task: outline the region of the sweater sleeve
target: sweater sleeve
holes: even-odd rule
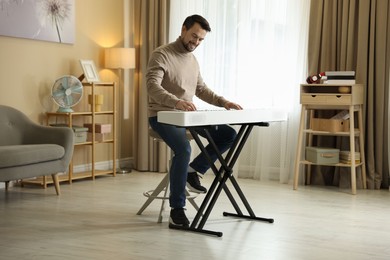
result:
[[[220,107],[224,107],[224,105],[229,101],[224,98],[225,97],[220,96],[215,93],[209,88],[207,86],[203,80],[199,72],[198,78],[198,82],[196,92],[196,96],[202,100],[210,104]]]
[[[153,52],[149,61],[148,68],[146,75],[146,84],[147,92],[149,96],[155,103],[169,107],[174,108],[176,104],[179,100],[176,96],[170,93],[162,87],[162,83],[164,75],[166,71],[167,57],[162,53],[158,51]]]

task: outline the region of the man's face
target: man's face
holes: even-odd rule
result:
[[[207,31],[203,29],[202,28],[198,23],[195,23],[191,28],[187,30],[184,25],[182,28],[181,36],[181,40],[185,48],[190,52],[194,51],[197,47],[204,39],[206,35]]]

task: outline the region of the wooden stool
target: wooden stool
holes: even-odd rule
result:
[[[169,162],[169,166],[167,172],[167,173],[155,189],[149,190],[144,192],[143,195],[148,198],[143,205],[137,213],[137,215],[141,215],[144,210],[148,207],[153,200],[158,199],[162,201],[160,210],[157,223],[162,223],[162,214],[165,208],[165,201],[169,199],[169,194],[168,192],[169,188],[170,176],[169,171],[173,155],[172,151],[169,153],[171,154]],[[197,193],[191,193],[186,189],[186,198],[196,210],[200,209],[194,200],[199,194]],[[159,142],[164,142],[162,138],[156,132],[149,128],[149,135],[155,140]],[[187,138],[191,141],[192,137],[188,131],[187,133]]]

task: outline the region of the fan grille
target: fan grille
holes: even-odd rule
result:
[[[70,75],[66,75],[56,80],[52,88],[52,97],[55,103],[62,108],[69,109],[77,104],[81,101],[83,93],[83,86],[79,79],[75,77]]]

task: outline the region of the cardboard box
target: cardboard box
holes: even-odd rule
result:
[[[97,142],[101,142],[106,141],[110,139],[110,134],[108,133],[95,133],[95,141]],[[93,133],[89,132],[87,134],[87,140],[88,142],[92,142],[92,134]]]
[[[312,118],[310,121],[310,128],[314,131],[338,132],[347,132],[350,130],[349,127],[349,120],[337,119],[328,119],[316,118]]]
[[[339,163],[339,149],[330,148],[318,147],[306,147],[306,152],[305,157],[307,161],[318,164],[335,164]]]
[[[95,126],[95,133],[111,133],[112,129],[112,128],[111,124],[106,124],[96,123]],[[88,128],[88,132],[92,132],[92,124],[90,123],[85,123],[84,126]]]

